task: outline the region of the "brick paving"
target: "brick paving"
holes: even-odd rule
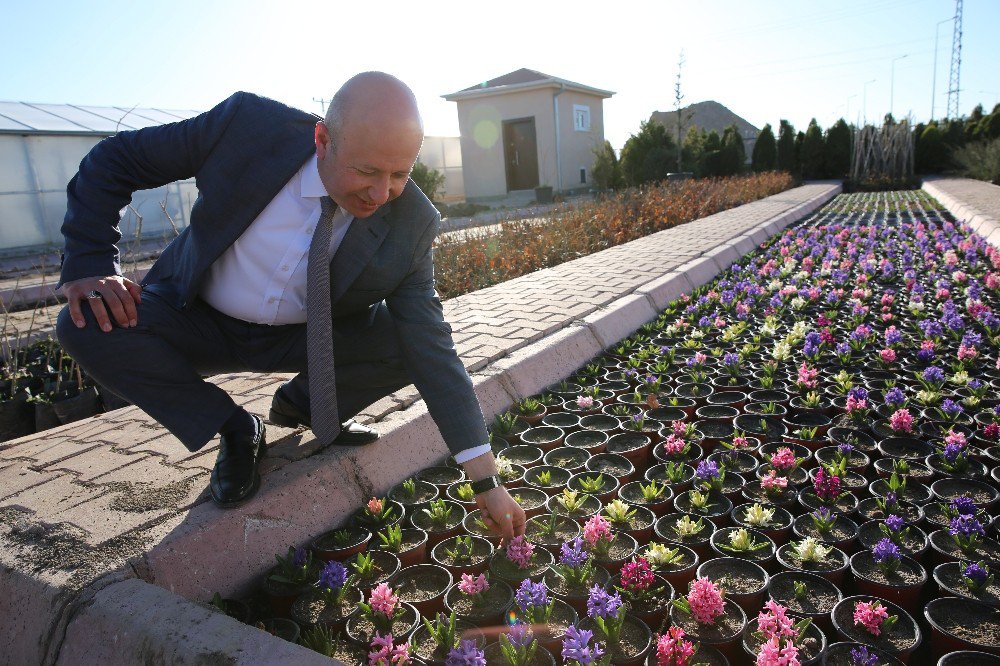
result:
[[[996,247],[1000,247],[1000,187],[983,181],[961,178],[934,177],[926,179],[922,187],[945,206],[956,219],[967,222],[978,233],[983,236]]]
[[[53,555],[33,552],[39,532],[48,540],[72,543],[72,556],[82,561],[79,585],[90,585],[97,576],[116,571],[130,557],[146,557],[146,564],[132,564],[136,572],[152,570],[147,580],[189,596],[206,590],[186,581],[196,578],[177,557],[190,557],[189,548],[210,548],[214,554],[252,541],[259,526],[297,533],[288,519],[245,517],[213,510],[206,490],[218,440],[194,455],[137,408],[129,407],[0,445],[0,575],[26,552],[47,562]],[[576,337],[581,319],[607,316],[606,307],[631,296],[650,314],[654,312],[646,295],[651,285],[688,263],[693,274],[712,275],[740,253],[731,246],[735,242],[745,251],[756,245],[747,235],[763,240],[762,225],[773,222],[772,232],[838,192],[839,184],[814,183],[444,302],[445,313],[454,330],[457,348],[481,395],[514,395],[503,383],[528,390],[518,379],[500,377],[512,367],[506,358],[529,346]],[[307,462],[317,451],[310,431],[269,426],[265,481],[255,511],[268,511],[270,502],[303,502],[299,513],[315,519],[356,505],[355,493],[378,488],[399,471],[374,465],[370,449],[328,460],[329,451]],[[358,417],[408,444],[407,438],[422,437],[429,419],[412,385],[372,406]],[[290,375],[263,373],[231,373],[211,378],[254,412],[265,413],[275,386]],[[215,564],[198,573],[219,590],[247,573]],[[394,442],[395,464],[413,466],[427,450]],[[345,474],[354,478],[361,490],[332,488]],[[315,489],[287,481],[311,477]],[[308,494],[320,491],[334,493],[320,502]],[[565,360],[542,358],[553,368]],[[28,529],[12,527],[16,523],[36,526]],[[182,567],[173,579],[171,566]]]

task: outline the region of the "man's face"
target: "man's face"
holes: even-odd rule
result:
[[[355,119],[346,121],[340,137],[333,137],[323,121],[317,123],[315,133],[319,175],[330,197],[345,211],[358,218],[368,218],[378,208],[402,193],[422,143],[422,134],[418,124],[404,121],[380,122],[376,119]]]

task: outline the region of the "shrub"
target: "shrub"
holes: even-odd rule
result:
[[[986,181],[1000,186],[1000,138],[996,138],[989,141],[982,141],[967,144],[953,153],[953,158],[961,173],[968,177]]]
[[[751,169],[755,172],[761,172],[774,170],[777,166],[777,148],[775,138],[770,124],[766,124],[759,134],[752,152],[751,163]]]
[[[417,161],[414,166],[410,176],[414,182],[431,201],[434,201],[437,196],[438,191],[443,185],[445,181],[445,175],[435,169],[431,169],[421,162]]]
[[[663,180],[676,166],[676,145],[664,126],[657,122],[645,121],[641,124],[639,133],[631,136],[626,142],[621,152],[621,166],[626,184],[630,186],[638,186]]]
[[[735,124],[732,124],[725,128],[722,139],[722,145],[720,157],[720,166],[721,170],[717,175],[725,176],[736,175],[742,172],[746,157],[743,139],[738,129]]]
[[[931,123],[918,134],[915,149],[915,168],[918,173],[941,173],[948,165],[948,148],[945,143],[941,131],[935,123]]]
[[[682,158],[683,170],[689,172],[696,172],[704,151],[704,144],[707,138],[707,134],[696,126],[691,126],[686,133],[682,150]]]
[[[594,149],[595,160],[592,170],[593,179],[600,189],[620,189],[624,184],[624,179],[620,162],[614,150],[609,141],[605,140],[602,146]]]
[[[448,298],[503,282],[539,269],[549,267],[617,245],[788,189],[794,184],[787,174],[771,172],[757,175],[714,180],[706,179],[664,183],[642,191],[630,188],[608,196],[604,200],[576,206],[544,221],[518,220],[503,222],[498,231],[471,233],[462,241],[439,240],[434,249],[437,289],[442,298]]]

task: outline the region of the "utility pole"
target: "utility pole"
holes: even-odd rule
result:
[[[313,101],[321,105],[321,115],[325,116],[326,112],[326,104],[330,101],[323,98],[316,99],[314,96]]]
[[[934,61],[934,65],[932,81],[932,101],[930,119],[932,122],[935,118],[936,86],[937,61],[938,51],[939,29],[942,24],[952,21],[954,17],[936,23],[935,36]]]
[[[956,8],[954,20],[953,38],[948,97],[948,118],[960,118],[959,103],[961,52],[962,26],[962,12],[963,0],[956,0]]]
[[[894,116],[893,117],[895,120],[894,111],[894,70],[895,62],[902,59],[906,58],[910,54],[906,54],[898,57],[892,60],[891,74],[890,93],[890,109],[889,113]]]
[[[683,142],[681,134],[682,130],[681,103],[683,96],[681,92],[681,74],[683,65],[685,62],[683,50],[680,53],[678,64],[678,70],[675,85],[675,108],[677,116],[677,148],[678,152],[677,159],[677,169],[678,173],[683,172],[682,157]]]

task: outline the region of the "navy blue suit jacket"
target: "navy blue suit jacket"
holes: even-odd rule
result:
[[[142,282],[184,309],[198,294],[209,266],[240,236],[314,151],[313,129],[318,117],[249,93],[238,92],[204,114],[185,121],[116,134],[100,142],[88,153],[68,187],[68,209],[62,228],[66,241],[60,283],[92,276],[120,275],[118,212],[128,204],[133,192],[195,177],[199,193],[186,228],[164,250]],[[411,180],[401,195],[365,219],[354,219],[331,264],[331,298],[334,317],[359,313],[385,300],[397,327],[404,363],[451,451],[456,452],[488,442],[483,417],[469,377],[455,351],[450,327],[444,320],[442,307],[435,291],[431,247],[439,225],[439,213]]]

